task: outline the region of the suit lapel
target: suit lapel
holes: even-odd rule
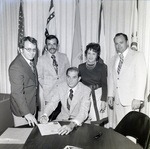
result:
[[[22,64],[24,71],[26,74],[27,75],[37,84],[36,79],[36,77],[33,73],[29,65],[23,57],[24,56],[20,55],[20,60]],[[36,68],[35,67],[35,69],[36,69]],[[37,73],[37,72],[36,71],[36,73]]]
[[[118,77],[118,74],[116,69],[116,65],[117,55],[115,55],[113,62],[113,67],[112,65],[113,71],[113,73],[117,75]]]
[[[58,52],[57,51],[57,55],[58,67],[58,75],[62,73],[60,73],[61,71],[61,67],[60,67],[64,62],[64,60],[62,58],[60,53]]]
[[[69,88],[67,84],[65,83],[64,87],[63,85],[62,88],[62,95],[61,96],[62,104],[64,104],[64,109],[65,107],[66,111],[69,111],[67,107],[68,93]]]
[[[134,51],[133,51],[129,49],[129,50],[126,57],[125,58],[121,69],[120,74],[124,73],[124,72],[128,70],[126,69],[128,69],[130,65],[132,60],[133,60]]]

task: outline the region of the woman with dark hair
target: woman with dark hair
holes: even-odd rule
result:
[[[90,117],[92,122],[95,123],[100,124],[106,120],[107,118],[106,100],[107,98],[107,67],[104,63],[100,57],[100,45],[96,43],[91,43],[86,46],[85,54],[86,58],[86,62],[79,65],[79,74],[81,77],[81,82],[91,88],[91,106],[89,114]]]

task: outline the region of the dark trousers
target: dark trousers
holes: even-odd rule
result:
[[[55,108],[55,112],[54,110],[53,112],[49,117],[50,122],[51,121],[56,119],[58,115],[61,111],[61,103],[60,101],[56,109]]]

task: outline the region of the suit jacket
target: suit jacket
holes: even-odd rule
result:
[[[91,92],[90,88],[86,86],[80,82],[79,82],[75,91],[75,93],[73,93],[73,98],[71,102],[70,108],[70,112],[67,108],[67,104],[68,94],[69,88],[66,82],[62,83],[64,84],[59,85],[57,89],[48,97],[51,98],[50,102],[47,104],[45,109],[44,112],[45,113],[48,115],[49,115],[54,111],[57,106],[59,101],[60,101],[62,105],[60,114],[58,115],[57,120],[67,120],[70,118],[76,119],[80,124],[85,121],[88,117],[88,113],[90,108],[90,92]]]
[[[57,75],[53,66],[52,63],[51,54],[50,56],[49,52],[44,52],[46,53],[38,58],[37,68],[38,74],[38,78],[39,82],[43,89],[44,98],[47,102],[48,100],[48,95],[52,90],[53,89],[58,86],[59,83],[65,82],[66,78],[66,71],[69,67],[70,66],[69,61],[66,54],[65,54],[58,52],[57,53],[58,72],[58,75]]]
[[[36,106],[37,94],[38,84],[37,73],[35,69],[35,76],[33,73],[29,65],[20,53],[17,56],[10,65],[9,68],[9,76],[11,87],[11,91],[10,106],[12,111],[14,115],[19,116],[24,116],[29,113],[34,114],[36,111]]]
[[[144,96],[146,81],[146,65],[143,53],[129,49],[129,50],[125,58],[119,75],[118,74],[116,70],[115,66],[117,55],[114,56],[111,61],[111,65],[109,71],[108,93],[108,96],[115,97],[115,101],[118,102],[117,99],[118,97],[122,105],[126,106],[127,105],[131,105],[133,99],[142,100],[144,100]]]

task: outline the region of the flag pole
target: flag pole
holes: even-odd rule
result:
[[[19,13],[18,26],[18,48],[17,52],[20,53],[21,43],[22,39],[24,36],[24,31],[25,33],[24,28],[24,19],[23,6],[23,0],[20,0]]]

